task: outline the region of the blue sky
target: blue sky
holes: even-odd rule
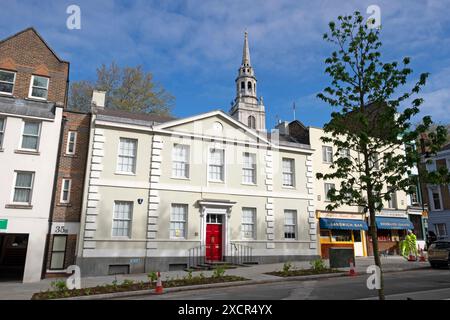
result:
[[[71,80],[94,79],[96,66],[114,60],[121,65],[142,65],[176,97],[175,116],[182,117],[218,109],[228,110],[234,95],[234,82],[241,59],[244,30],[248,30],[252,62],[258,81],[258,95],[263,96],[268,111],[267,122],[269,127],[273,127],[277,117],[284,120],[293,120],[292,102],[297,104],[297,118],[308,125],[321,126],[328,121],[331,108],[314,96],[330,83],[324,72],[324,59],[334,50],[331,45],[322,40],[323,33],[327,31],[328,22],[341,14],[351,14],[355,9],[365,13],[368,6],[374,3],[381,8],[383,56],[386,61],[399,60],[404,56],[411,56],[415,80],[421,72],[431,72],[431,78],[422,96],[426,99],[421,115],[429,114],[439,123],[450,123],[450,16],[448,12],[450,1],[435,0],[421,1],[371,1],[235,0],[149,1],[75,0],[67,1],[1,0],[0,39],[33,25],[61,57],[71,62]],[[82,30],[67,30],[66,25],[66,8],[73,3],[81,7]]]

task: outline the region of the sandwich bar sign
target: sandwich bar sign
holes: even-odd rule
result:
[[[0,232],[5,232],[7,231],[8,221],[7,219],[0,219]]]

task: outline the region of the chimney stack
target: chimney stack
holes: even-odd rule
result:
[[[91,104],[93,109],[103,109],[105,108],[106,92],[106,91],[93,90],[92,99],[92,100]]]
[[[279,130],[279,134],[282,135],[289,135],[289,123],[286,121],[282,121],[280,120],[278,124],[277,124],[275,128]]]

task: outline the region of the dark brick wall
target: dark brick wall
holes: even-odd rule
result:
[[[79,113],[67,110],[63,112],[63,135],[61,141],[57,175],[57,182],[55,188],[55,196],[52,210],[52,222],[80,222],[81,216],[83,190],[89,141],[90,119],[90,114]],[[75,263],[76,249],[76,235],[68,235],[65,259],[65,268]],[[60,203],[62,186],[62,179],[72,179],[70,193],[70,202],[67,204]],[[77,132],[75,155],[70,155],[66,154],[69,131]],[[47,254],[47,270],[49,270],[51,259],[51,254],[53,242],[53,235],[49,235],[49,242]],[[46,278],[52,276],[52,274],[46,274]]]
[[[36,75],[45,76],[50,78],[49,84],[48,101],[54,102],[65,106],[67,99],[67,91],[69,68],[69,63],[58,59],[34,30],[30,28],[10,38],[0,41],[0,69],[4,69],[16,72],[16,79],[13,94],[14,97],[23,99],[28,98],[31,79],[32,75]]]
[[[63,116],[64,125],[62,141],[58,166],[57,181],[52,221],[57,222],[80,222],[82,201],[83,189],[87,155],[89,142],[90,114],[79,113],[68,111],[64,111]],[[67,178],[72,180],[70,194],[70,203],[64,204],[60,203],[62,184],[62,180]],[[77,132],[75,155],[70,155],[66,154],[66,150],[69,131]]]

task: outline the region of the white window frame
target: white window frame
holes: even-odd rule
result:
[[[256,236],[257,228],[257,210],[256,208],[244,207],[243,209],[242,207],[241,226],[241,239],[250,241],[252,240],[256,240],[257,234]],[[244,234],[244,225],[251,225],[252,227],[252,236],[247,238]],[[252,217],[252,221],[251,223],[247,222],[244,222],[244,212],[246,211],[251,212]]]
[[[8,95],[12,96],[14,92],[16,77],[16,72],[12,71],[4,70],[5,69],[0,69],[0,72],[11,73],[14,75],[14,78],[12,83],[11,82],[3,81],[0,80],[0,82],[7,83],[7,84],[11,84],[13,85],[12,91],[11,93],[2,91],[0,91],[0,94],[4,95]]]
[[[49,87],[50,78],[48,77],[36,75],[32,75],[29,90],[29,98],[46,101],[48,99]],[[32,95],[33,88],[36,86],[32,85],[34,84],[34,80],[36,77],[43,78],[47,79],[47,86],[45,87],[38,87],[37,85],[36,88],[40,89],[44,89],[48,92],[47,93],[45,98],[41,97],[37,97]]]
[[[42,122],[31,120],[23,120],[22,123],[22,132],[20,140],[19,149],[19,150],[39,152],[41,134],[42,128]],[[37,142],[36,149],[23,148],[22,146],[23,142],[23,138],[25,134],[24,132],[26,123],[38,123],[39,125],[39,130],[37,136]],[[26,136],[30,136],[32,135],[28,135]]]
[[[341,158],[350,158],[350,149],[348,148],[342,148],[339,150],[339,154]]]
[[[116,170],[115,174],[128,175],[135,175],[137,171],[137,164],[138,144],[138,140],[133,138],[121,137],[119,139],[117,155]],[[134,152],[135,150],[134,156],[132,156],[133,160],[133,170],[131,171],[123,171],[119,170],[119,162],[121,158],[122,157],[131,158],[131,156],[125,155],[121,155],[121,140],[129,140],[134,142],[135,143],[135,147]]]
[[[335,190],[336,188],[336,187],[335,183],[324,183],[324,196],[325,202],[329,202],[331,201],[327,194],[328,194],[328,191],[334,188]],[[328,186],[331,186],[329,189]]]
[[[72,179],[63,178],[62,181],[61,186],[60,203],[64,203],[65,204],[70,203],[70,199],[71,189]],[[67,192],[67,199],[64,199],[64,191],[66,190]],[[68,181],[68,186],[67,190],[65,189],[65,182]]]
[[[440,237],[444,237],[444,238],[448,236],[448,232],[447,228],[446,223],[437,223],[436,222],[435,227],[436,236],[440,238]],[[441,233],[437,230],[439,230],[438,225],[443,225],[445,230],[445,234],[439,234]]]
[[[287,209],[285,209],[283,219],[284,219],[283,224],[283,236],[284,240],[293,241],[294,241],[298,239],[298,223],[297,210]],[[293,226],[294,227],[295,237],[293,238],[286,238],[286,227],[291,227]],[[294,224],[286,224],[286,213],[287,213],[290,212],[294,213]]]
[[[296,183],[295,174],[295,159],[293,158],[282,158],[282,164],[281,162],[282,172],[282,187],[285,188],[295,188]],[[286,185],[284,179],[285,174],[288,175],[288,174],[291,175],[291,179],[292,183],[290,185]],[[285,171],[284,164],[285,161],[289,161],[291,164],[291,171]]]
[[[4,142],[6,126],[6,121],[7,123],[6,117],[0,117],[0,121],[1,120],[3,121],[3,125],[1,129],[0,127],[0,150],[2,150]]]
[[[74,155],[76,152],[77,135],[77,131],[68,131],[67,140],[66,150],[66,154],[70,155]],[[72,133],[74,137],[73,146],[73,151],[70,151],[71,139],[71,135]]]
[[[170,239],[181,239],[185,240],[187,237],[187,227],[188,213],[189,209],[187,204],[175,203],[174,202],[171,206],[170,216],[169,227],[169,233]],[[178,236],[174,235],[172,235],[172,230],[177,230],[172,228],[172,223],[179,223],[183,224],[183,234]],[[173,211],[175,207],[182,208],[183,208],[184,214],[184,219],[182,220],[175,220],[173,216],[174,211]]]
[[[251,185],[256,185],[257,183],[257,169],[256,154],[254,153],[247,152],[243,152],[242,173],[242,184]],[[252,173],[251,178],[252,176],[252,180],[251,182],[245,181],[246,176],[245,173],[247,171],[251,171]],[[246,166],[246,162],[245,160],[248,155],[250,166]]]
[[[134,202],[132,201],[127,201],[115,200],[114,202],[112,218],[111,233],[112,238],[118,238],[131,239],[132,237],[132,225],[134,206]],[[127,219],[122,219],[116,218],[116,207],[117,207],[119,203],[125,203],[130,204],[130,211],[129,218]],[[128,221],[128,235],[114,235],[114,222],[117,221]]]
[[[190,177],[190,145],[185,144],[181,144],[175,143],[173,147],[172,156],[172,178],[177,179],[189,179]],[[186,149],[186,159],[176,159],[176,149],[179,148]],[[177,171],[174,167],[176,162],[184,166],[184,171],[185,175],[178,176],[177,173],[176,175]]]
[[[387,201],[387,205],[388,209],[397,209],[398,207],[398,203],[397,192],[395,191],[391,193],[391,200],[389,200]]]
[[[440,186],[429,186],[428,189],[429,196],[430,202],[429,200],[432,210],[433,211],[443,211],[443,200]],[[439,196],[440,205],[440,209],[436,209],[435,207],[433,195],[433,189],[437,189]]]
[[[207,171],[208,176],[208,180],[209,182],[220,183],[224,183],[226,179],[226,170],[225,166],[226,160],[226,153],[224,148],[209,147],[208,150],[208,173]],[[221,150],[223,154],[222,172],[223,178],[222,176],[222,180],[211,179],[210,174],[211,174],[211,170],[210,170],[212,165],[211,162],[211,157],[210,157],[212,149],[213,150]]]
[[[333,147],[331,146],[322,146],[322,153],[323,163],[330,164],[334,163],[333,162]],[[331,160],[328,160],[328,156],[330,156]]]
[[[373,153],[369,158],[369,166],[374,170],[379,170],[380,164],[380,157],[378,153]]]
[[[35,176],[35,172],[30,171],[26,171],[16,170],[18,171],[14,171],[14,184],[12,189],[11,202],[12,204],[19,205],[27,205],[27,206],[31,205],[33,196],[33,192]],[[32,175],[30,187],[26,188],[24,187],[20,187],[20,189],[28,189],[30,190],[29,195],[29,201],[27,202],[18,202],[14,201],[15,194],[17,182],[17,177],[18,173],[29,173]]]

